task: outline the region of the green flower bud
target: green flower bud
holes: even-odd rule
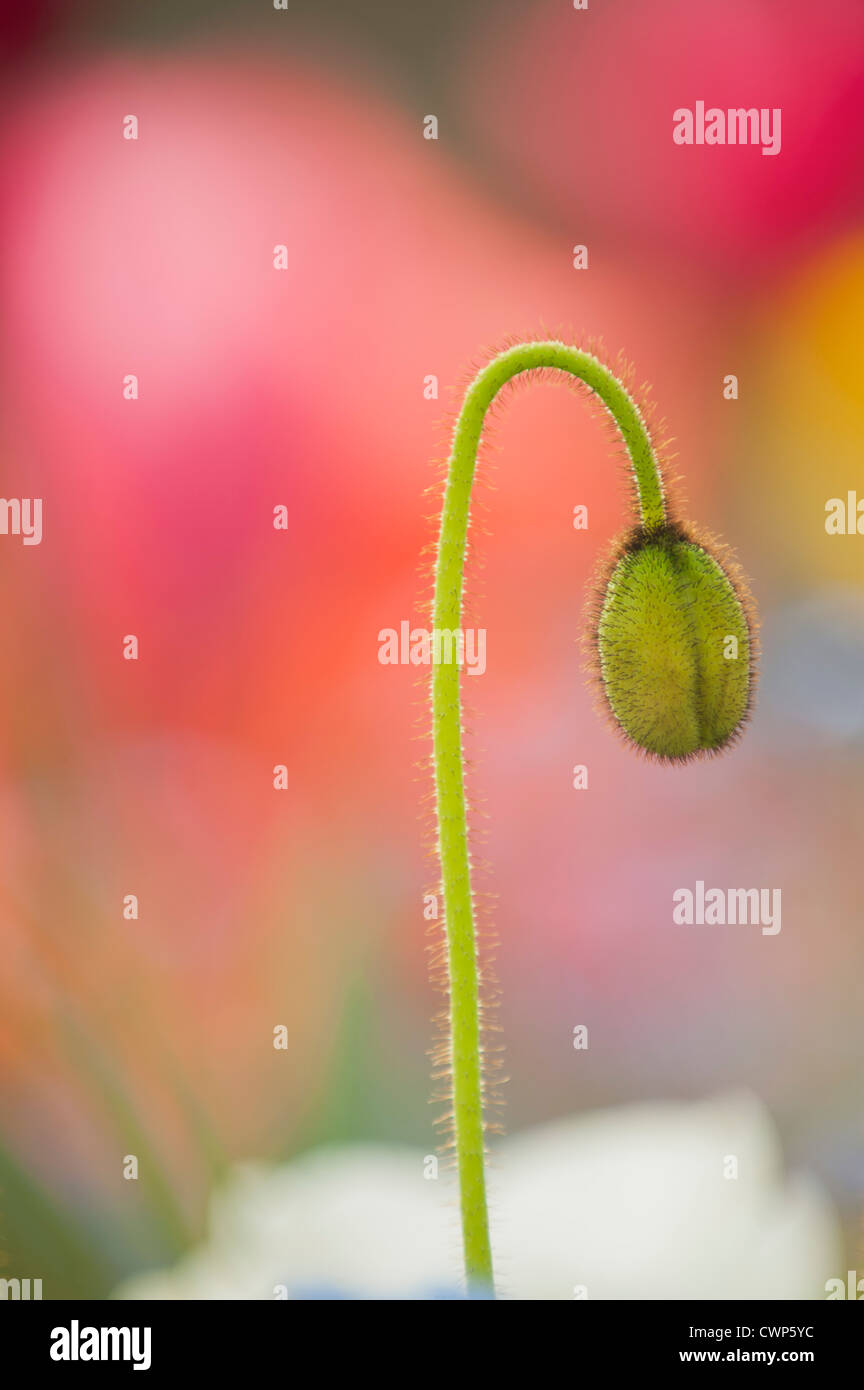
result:
[[[601,594],[595,632],[600,682],[613,717],[629,740],[646,752],[662,760],[683,760],[699,754],[719,752],[736,737],[750,710],[753,695],[755,651],[743,582],[736,575],[735,582],[707,544],[694,538],[681,524],[669,523],[650,531],[638,526],[619,546]]]

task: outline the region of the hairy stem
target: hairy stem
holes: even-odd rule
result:
[[[433,756],[438,838],[447,944],[453,1111],[466,1277],[470,1288],[494,1289],[485,1180],[482,1047],[475,919],[466,812],[458,645],[443,643],[432,676]],[[642,524],[650,531],[664,524],[665,507],[660,473],[645,424],[636,405],[620,381],[593,355],[556,341],[526,343],[505,350],[480,371],[469,388],[454,431],[436,559],[432,629],[440,633],[461,628],[466,544],[473,479],[486,411],[501,388],[516,375],[539,368],[559,370],[584,382],[608,408],[624,441],[632,466]]]

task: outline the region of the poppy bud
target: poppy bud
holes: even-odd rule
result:
[[[684,760],[700,753],[718,752],[734,739],[746,718],[752,702],[754,675],[754,641],[748,617],[746,591],[737,576],[735,582],[707,544],[695,538],[679,523],[667,523],[650,531],[637,526],[618,548],[599,600],[595,633],[601,685],[611,713],[626,736],[641,749],[662,760]]]

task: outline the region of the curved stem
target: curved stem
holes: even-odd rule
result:
[[[477,954],[470,855],[468,844],[463,759],[458,642],[440,644],[432,677],[433,757],[438,837],[447,943],[453,1110],[466,1276],[470,1287],[494,1288],[485,1181],[482,1048]],[[614,419],[631,459],[643,527],[653,531],[666,521],[661,477],[648,433],[636,404],[619,381],[594,355],[555,341],[525,343],[502,352],[481,370],[469,388],[455,427],[436,558],[433,616],[434,633],[453,632],[461,627],[466,544],[472,484],[486,411],[499,390],[516,375],[538,368],[555,368],[581,380],[602,400]]]

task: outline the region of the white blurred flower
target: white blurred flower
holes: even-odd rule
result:
[[[696,1104],[644,1104],[548,1124],[502,1142],[495,1155],[490,1181],[493,1237],[499,1298],[569,1300],[583,1287],[589,1299],[792,1299],[824,1297],[824,1282],[844,1266],[839,1229],[829,1202],[814,1181],[784,1176],[776,1133],[762,1105],[748,1094],[735,1094]],[[410,1298],[456,1295],[460,1280],[460,1245],[454,1185],[448,1178],[424,1179],[424,1157],[419,1151],[362,1144],[315,1151],[283,1167],[249,1165],[238,1168],[212,1202],[209,1241],[170,1270],[135,1278],[118,1289],[117,1297],[151,1299],[274,1299],[278,1285],[287,1287],[289,1297]]]

